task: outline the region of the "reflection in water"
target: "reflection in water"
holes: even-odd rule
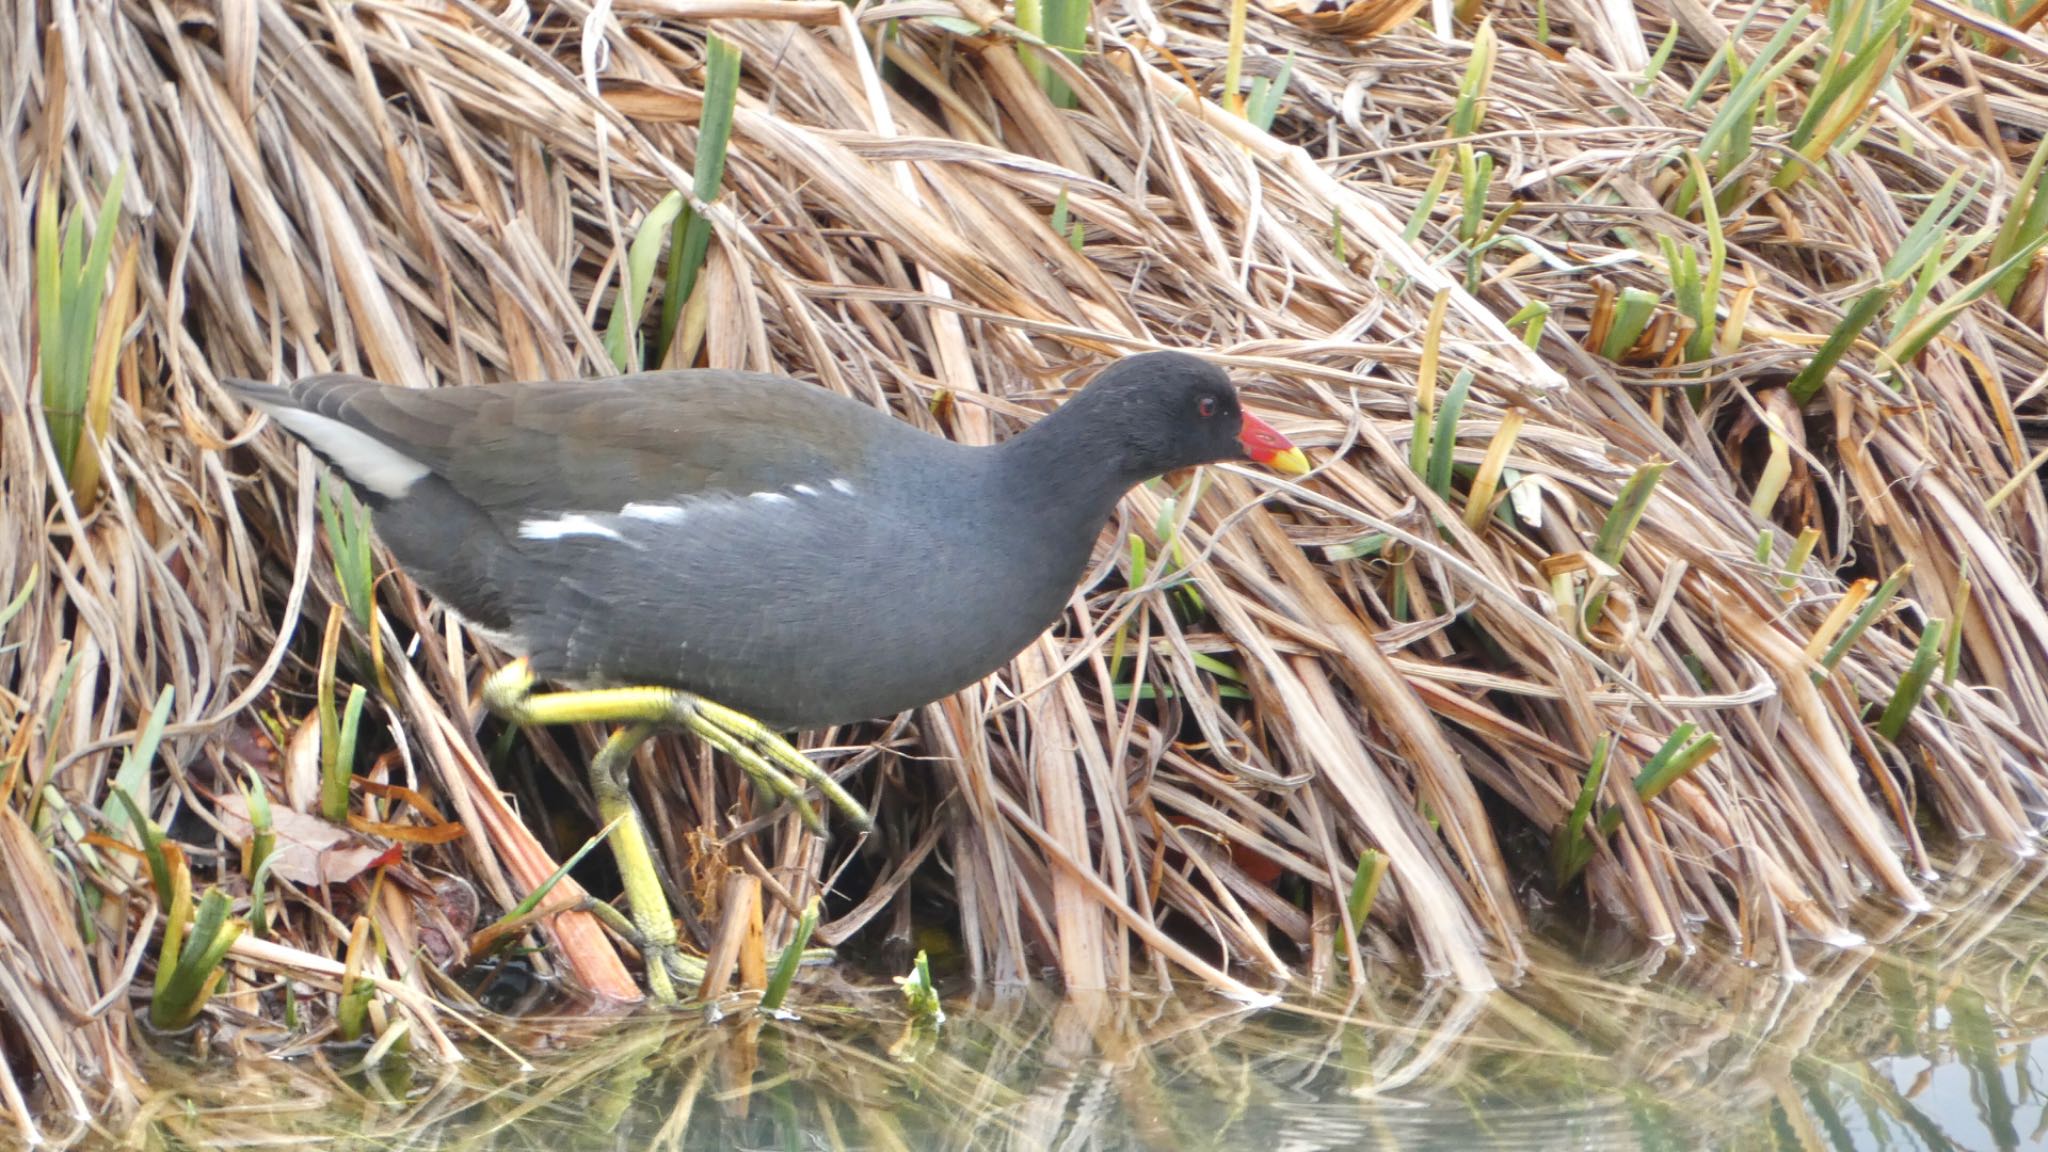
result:
[[[181,1088],[156,1100],[137,1138],[157,1147],[231,1147],[323,1136],[337,1147],[577,1150],[627,1148],[1355,1149],[2038,1148],[2048,1139],[2041,1068],[2048,1060],[2048,893],[2037,892],[2048,864],[1967,859],[1953,869],[1939,914],[1863,924],[1870,948],[1806,950],[1799,973],[1736,966],[1714,958],[1602,957],[1598,944],[1535,953],[1535,967],[1516,987],[1480,998],[1402,979],[1384,965],[1356,996],[1291,994],[1283,1007],[1252,1012],[1194,990],[1167,998],[1058,997],[1041,988],[948,1001],[948,1021],[936,1031],[908,1024],[894,991],[842,987],[830,973],[798,991],[803,1020],[765,1020],[741,1006],[716,1025],[695,1014],[655,1019],[501,1021],[496,1034],[532,1066],[480,1044],[462,1067],[399,1063],[362,1072],[362,1048],[320,1050],[294,1060],[155,1064],[151,1081]]]

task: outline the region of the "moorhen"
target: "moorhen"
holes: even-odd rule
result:
[[[864,827],[866,811],[776,732],[891,716],[945,696],[999,669],[1060,616],[1116,503],[1134,484],[1177,468],[1247,458],[1292,475],[1308,470],[1303,452],[1243,408],[1222,369],[1182,352],[1153,352],[1119,359],[1058,410],[996,447],[966,446],[923,432],[859,402],[786,377],[714,370],[648,372],[609,380],[514,383],[412,391],[348,375],[315,376],[283,388],[236,380],[227,385],[334,466],[373,511],[377,534],[416,580],[496,643],[521,657],[486,681],[484,703],[516,723],[622,723],[589,768],[657,999],[673,1000],[674,926],[627,790],[626,769],[635,748],[661,725],[681,725],[703,736],[816,826],[817,817],[781,768],[799,774]],[[532,694],[536,677],[584,687],[582,691]]]

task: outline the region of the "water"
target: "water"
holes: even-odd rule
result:
[[[938,1029],[909,1023],[894,988],[851,985],[824,971],[797,987],[798,1020],[768,1020],[742,1008],[714,1025],[698,1012],[629,1020],[537,1019],[503,1022],[497,1035],[525,1061],[483,1044],[459,1067],[400,1061],[363,1071],[361,1047],[316,1049],[287,1060],[203,1060],[165,1050],[148,1067],[152,1082],[169,1088],[135,1135],[156,1147],[243,1147],[322,1137],[338,1148],[593,1149],[1251,1149],[1274,1152],[1332,1149],[2023,1149],[2048,1147],[2048,890],[2048,864],[1967,858],[1955,866],[1930,917],[1865,922],[1871,947],[1802,949],[1797,972],[1619,949],[1611,938],[1541,945],[1527,979],[1494,995],[1470,996],[1396,977],[1386,965],[1356,994],[1290,995],[1283,1006],[1252,1012],[1188,986],[1175,995],[1063,1000],[1044,988],[954,996]]]

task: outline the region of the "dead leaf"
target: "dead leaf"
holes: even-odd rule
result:
[[[272,875],[306,887],[346,883],[377,863],[388,849],[366,843],[348,830],[313,816],[273,805],[272,821],[276,844],[269,867]],[[245,798],[238,792],[219,795],[217,811],[231,835],[244,842],[254,835]]]

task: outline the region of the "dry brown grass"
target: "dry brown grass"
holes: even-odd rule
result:
[[[1621,287],[1668,288],[1656,236],[1706,252],[1704,221],[1663,207],[1727,85],[1689,107],[1686,89],[1743,13],[1693,4],[1551,5],[1551,44],[1535,44],[1533,6],[1496,10],[1503,43],[1475,144],[1498,159],[1485,216],[1517,206],[1465,292],[1454,177],[1416,247],[1399,236],[1435,170],[1471,36],[1434,39],[1420,23],[1350,46],[1253,10],[1251,74],[1298,56],[1273,136],[1218,110],[1225,30],[1216,6],[1106,8],[1070,112],[1039,95],[985,4],[842,6],[817,0],[620,0],[607,4],[45,1],[0,21],[0,286],[11,321],[0,332],[0,573],[29,595],[0,652],[9,794],[0,809],[1,1087],[30,1087],[57,1129],[134,1099],[126,989],[148,944],[147,890],[115,886],[78,840],[162,685],[176,704],[151,794],[216,882],[246,892],[214,803],[254,761],[289,798],[306,740],[274,760],[255,737],[252,704],[304,734],[319,623],[341,595],[313,511],[314,469],[248,420],[216,382],[345,368],[416,386],[608,372],[600,335],[632,226],[665,191],[688,185],[706,29],[741,45],[747,62],[711,262],[692,310],[703,363],[799,373],[960,439],[989,440],[1040,410],[1071,370],[1156,345],[1201,349],[1240,370],[1258,406],[1319,463],[1301,486],[1226,468],[1171,508],[1206,614],[1184,623],[1167,588],[1106,580],[1006,673],[891,728],[819,734],[819,746],[879,744],[850,781],[883,819],[876,839],[820,841],[787,817],[755,825],[739,778],[672,740],[644,753],[639,795],[684,903],[768,891],[767,938],[854,853],[875,883],[821,935],[915,927],[909,877],[949,899],[967,972],[1013,982],[1051,965],[1071,988],[1362,980],[1367,949],[1338,954],[1352,869],[1367,846],[1392,859],[1366,938],[1472,989],[1524,964],[1523,904],[1604,731],[1619,734],[1604,801],[1624,822],[1586,871],[1583,900],[1678,948],[1707,942],[1790,965],[1790,937],[1840,938],[1856,901],[1920,902],[1926,826],[2026,849],[2048,797],[2048,500],[2022,472],[2043,448],[2048,272],[2038,260],[2011,310],[1980,300],[1920,357],[1895,369],[1860,344],[1803,412],[1783,390],[1952,171],[1984,182],[1958,229],[1995,223],[2048,120],[2048,64],[2037,41],[1980,42],[1937,5],[1850,150],[1789,190],[1771,192],[1773,126],[1721,212],[1730,252],[1720,308],[1741,326],[1706,362],[1674,367],[1668,315],[1621,365],[1582,347]],[[390,689],[365,726],[397,737],[372,774],[428,795],[469,834],[446,849],[411,848],[406,876],[293,887],[277,939],[238,945],[227,1014],[274,1019],[277,976],[332,984],[356,914],[377,925],[378,1028],[402,1018],[434,1049],[464,1000],[443,977],[469,924],[421,894],[445,874],[493,916],[543,880],[576,840],[521,821],[471,734],[469,694],[495,661],[398,576],[379,584]],[[32,213],[46,171],[83,205],[126,166],[124,233],[139,243],[139,318],[117,380],[100,501],[87,512],[58,488],[37,397]],[[1455,456],[1477,467],[1504,421],[1521,421],[1507,463],[1540,493],[1541,523],[1468,522],[1408,468],[1411,414],[1429,348],[1441,379],[1476,373]],[[1959,677],[1933,691],[1893,746],[1862,715],[1899,681],[1926,620],[1964,618]],[[1913,565],[1902,602],[1816,687],[1809,643],[1855,579]],[[585,912],[549,918],[546,959],[601,995],[631,997],[631,972]],[[1579,565],[1624,480],[1651,461],[1672,461],[1617,569]],[[1721,751],[1647,806],[1625,783],[1682,720],[1720,735]],[[1116,702],[1106,648],[1121,627],[1168,715]],[[1795,462],[1768,524],[1750,513],[1774,417]],[[535,735],[536,751],[571,794],[596,733]],[[1119,526],[1158,556],[1165,486],[1134,493]],[[690,913],[704,948],[748,919],[752,897]],[[1797,120],[1813,75],[1804,62],[1770,90],[1779,126]],[[1604,586],[1608,623],[1587,631],[1553,594]],[[1501,322],[1535,299],[1554,311],[1533,354]],[[1328,561],[1324,549],[1374,532],[1409,558]],[[1045,222],[1062,190],[1087,237],[1077,254]],[[1235,665],[1251,702],[1223,699],[1197,653]],[[1639,66],[1675,20],[1680,47],[1659,78],[1642,83]],[[1737,42],[1751,54],[1791,12],[1771,0]],[[1790,539],[1811,525],[1821,544],[1782,592]],[[964,38],[927,20],[960,13],[997,32]],[[100,894],[87,945],[72,915],[82,888]],[[1423,336],[1439,289],[1450,306],[1439,342]]]

